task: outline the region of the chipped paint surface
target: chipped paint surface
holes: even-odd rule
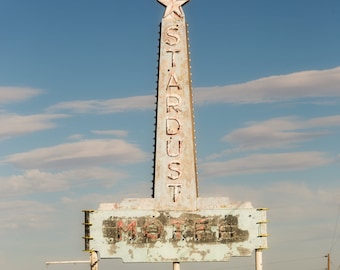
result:
[[[155,155],[154,188],[154,196],[157,203],[156,207],[159,209],[181,209],[196,210],[197,186],[196,157],[194,131],[191,78],[188,45],[187,27],[184,14],[181,8],[176,10],[181,11],[176,13],[170,8],[167,16],[163,17],[161,27],[160,47],[158,81],[157,110],[156,142]]]
[[[126,199],[119,203],[102,203],[97,211],[85,211],[85,250],[99,252],[101,258],[120,258],[125,262],[164,262],[197,261],[227,261],[234,256],[250,256],[255,249],[267,248],[267,230],[266,211],[262,209],[256,209],[248,202],[231,202],[225,197],[202,198],[198,196],[198,189],[196,165],[196,151],[194,129],[194,121],[187,26],[182,6],[189,0],[157,0],[167,7],[161,23],[157,102],[156,138],[154,168],[154,198]]]
[[[265,212],[252,208],[242,209],[210,209],[191,212],[179,211],[167,211],[141,210],[127,211],[123,209],[96,211],[90,213],[91,227],[90,225],[91,243],[91,249],[100,251],[101,258],[121,258],[125,262],[162,262],[185,261],[227,261],[233,256],[251,256],[253,249],[266,248],[266,238],[260,236],[267,231],[261,231],[261,224],[266,218]]]

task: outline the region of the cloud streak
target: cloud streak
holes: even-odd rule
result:
[[[235,130],[222,138],[223,141],[227,142],[236,147],[236,149],[229,150],[229,152],[264,149],[283,148],[292,147],[299,143],[309,141],[322,136],[325,136],[331,133],[331,128],[340,126],[340,114],[331,116],[308,119],[303,119],[295,117],[285,117],[275,118],[260,122],[251,122],[246,124],[246,127]]]
[[[340,67],[326,70],[314,70],[298,72],[285,75],[272,76],[255,80],[249,82],[238,84],[219,87],[211,87],[197,88],[195,91],[196,103],[200,105],[207,104],[225,103],[242,104],[248,104],[269,103],[287,101],[295,99],[329,97],[340,97]]]
[[[111,136],[126,137],[128,134],[128,132],[124,130],[92,130],[91,132],[98,135],[106,135]]]
[[[35,89],[27,87],[12,87],[0,86],[0,105],[3,104],[11,103],[16,102],[23,101],[33,97],[39,94],[41,94],[42,91]]]
[[[118,113],[130,111],[143,111],[153,109],[155,109],[155,96],[135,96],[126,98],[103,100],[82,100],[66,102],[62,102],[54,105],[48,108],[47,110],[52,112],[57,111],[68,111],[76,113],[86,113],[103,114]]]
[[[0,140],[8,139],[15,136],[23,135],[56,127],[56,125],[52,120],[68,117],[64,114],[48,114],[26,115],[22,115],[6,113],[0,114],[0,127],[1,125],[0,134]]]
[[[21,175],[14,175],[7,177],[0,177],[1,184],[0,189],[0,194],[3,198],[7,197],[20,196],[42,192],[57,192],[69,190],[75,188],[78,190],[91,186],[110,187],[128,176],[126,174],[114,169],[91,166],[92,167],[74,169],[57,172],[53,172],[36,169],[25,170]]]
[[[28,152],[19,153],[8,156],[3,162],[10,163],[20,168],[25,169],[47,168],[52,169],[60,168],[83,167],[108,164],[128,164],[142,162],[147,155],[136,146],[125,141],[116,139],[106,140],[102,140],[86,140],[78,142],[62,144],[50,147],[36,149]]]
[[[219,162],[206,162],[200,165],[200,168],[203,176],[216,177],[226,176],[230,175],[249,174],[289,171],[304,170],[311,168],[327,165],[332,163],[334,160],[325,153],[321,152],[293,152],[291,153],[261,154],[256,154],[231,160]]]
[[[262,78],[244,83],[224,86],[206,87],[199,87],[194,89],[194,97],[195,103],[199,106],[211,104],[219,104],[223,103],[234,104],[247,104],[270,103],[286,101],[297,99],[310,98],[319,98],[324,97],[328,98],[335,97],[340,97],[340,67],[324,70],[313,70],[297,72],[285,75],[279,75]],[[85,113],[104,114],[117,113],[131,111],[143,111],[155,108],[155,96],[135,96],[126,98],[103,100],[80,100],[58,103],[48,108],[47,111],[66,111],[76,113]],[[323,101],[324,105],[328,102]]]

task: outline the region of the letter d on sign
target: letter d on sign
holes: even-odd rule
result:
[[[181,126],[181,125],[178,119],[174,118],[167,118],[166,121],[166,134],[169,135],[175,135],[179,133]]]

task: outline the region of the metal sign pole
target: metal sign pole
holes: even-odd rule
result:
[[[98,270],[98,259],[97,252],[93,251],[91,252],[90,253],[90,269],[93,270]]]
[[[173,270],[180,270],[180,263],[178,262],[173,262]]]
[[[263,263],[262,258],[262,249],[256,249],[255,252],[255,270],[262,270]]]
[[[83,260],[85,261],[80,260],[76,261],[75,260],[73,261],[51,261],[45,262],[46,266],[57,264],[59,265],[60,264],[75,264],[73,265],[80,264],[87,264],[91,262],[89,261],[87,261]]]

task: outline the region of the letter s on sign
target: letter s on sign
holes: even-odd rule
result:
[[[167,28],[166,32],[166,36],[165,43],[168,45],[173,46],[178,44],[180,40],[180,35],[179,37],[178,32],[179,28],[175,26],[170,26],[172,27]]]
[[[180,161],[173,161],[168,164],[168,167],[170,171],[171,171],[169,175],[168,174],[168,178],[172,180],[176,180],[180,178],[182,174],[182,173],[177,166],[181,165]]]

